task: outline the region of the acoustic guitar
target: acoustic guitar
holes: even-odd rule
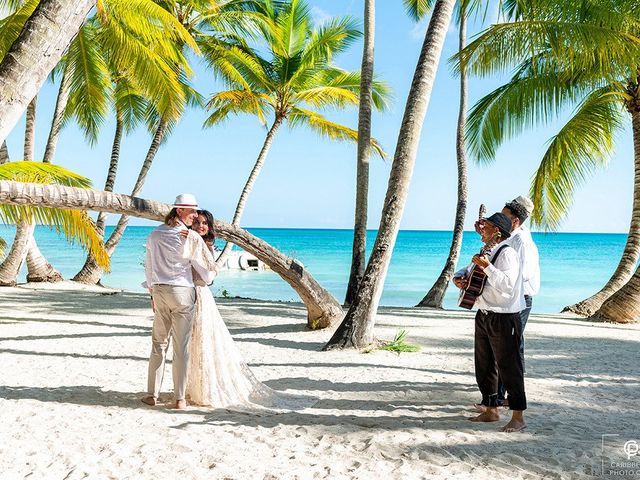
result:
[[[484,288],[487,276],[477,265],[473,264],[473,267],[469,274],[465,279],[466,283],[464,288],[461,291],[458,304],[461,308],[472,309],[477,299],[481,294]],[[482,247],[479,253],[481,256],[489,253],[496,244],[497,238],[494,238]],[[481,203],[479,211],[479,222],[483,218],[487,208]]]

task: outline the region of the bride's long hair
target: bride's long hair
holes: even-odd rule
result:
[[[201,238],[206,242],[210,241],[214,244],[216,236],[215,233],[214,219],[212,213],[207,210],[197,210],[197,215],[202,215],[206,218],[208,227],[208,233]]]

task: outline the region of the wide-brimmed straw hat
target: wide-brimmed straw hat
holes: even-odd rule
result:
[[[173,205],[171,205],[175,208],[182,208],[197,209],[199,208],[198,203],[195,196],[188,193],[178,194]]]

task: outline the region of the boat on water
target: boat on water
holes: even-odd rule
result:
[[[250,253],[243,251],[232,250],[228,255],[225,261],[220,268],[223,270],[234,270],[257,271],[263,271],[270,270],[266,264]],[[214,252],[214,256],[217,261],[222,251],[217,249]]]

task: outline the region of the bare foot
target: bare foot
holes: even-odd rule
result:
[[[468,420],[475,422],[492,422],[499,421],[500,417],[499,413],[495,407],[490,408],[486,408],[485,412],[482,413],[476,417],[471,418]]]
[[[177,409],[186,409],[187,405],[186,400],[182,399],[183,400],[177,400],[174,408]]]
[[[524,429],[527,425],[524,419],[516,419],[512,418],[504,427],[502,427],[500,431],[507,433],[511,433],[520,431]]]
[[[157,404],[157,400],[155,397],[151,396],[148,396],[141,399],[141,401],[147,405],[152,406],[156,406]]]
[[[474,403],[473,406],[474,410],[478,412],[478,413],[482,413],[486,412],[487,408],[487,407],[481,404],[478,404]]]

